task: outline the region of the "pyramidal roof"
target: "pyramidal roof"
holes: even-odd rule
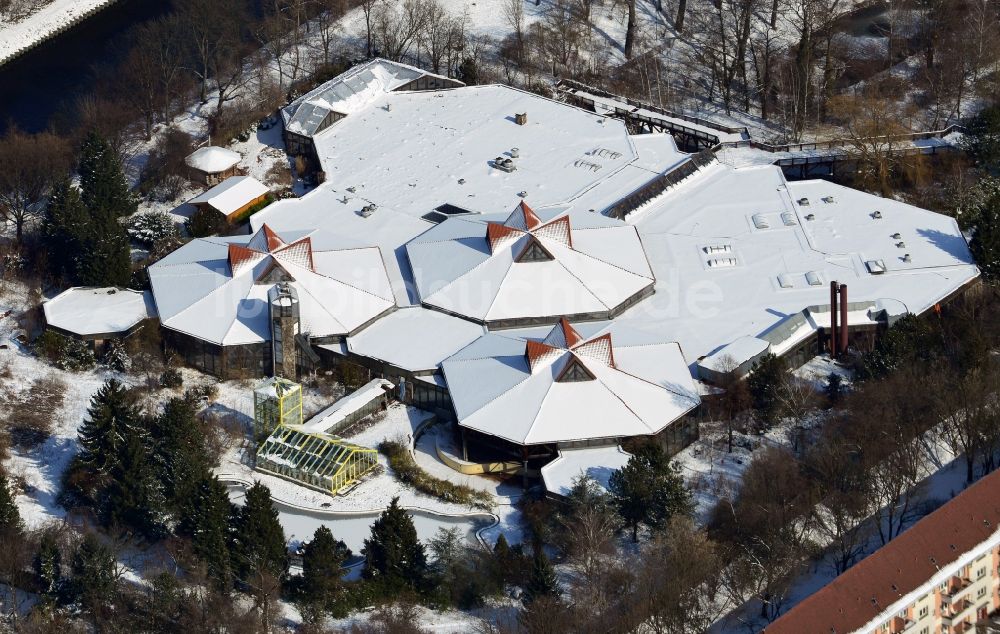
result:
[[[250,237],[196,239],[149,268],[151,286],[163,325],[219,345],[234,345],[255,343],[270,340],[267,291],[278,282],[288,282],[298,292],[302,332],[314,337],[344,336],[353,332],[373,319],[394,308],[395,303],[379,248],[346,246],[332,236],[318,232],[288,240],[265,225]],[[313,246],[319,239],[320,249]]]
[[[526,339],[491,333],[442,364],[460,425],[522,445],[655,434],[698,404],[699,398],[678,344],[627,340],[627,345],[616,345],[611,325],[586,338],[566,320],[562,319],[541,339]]]
[[[607,319],[652,289],[654,281],[634,227],[606,219],[577,218],[582,227],[575,226],[573,216],[564,213],[542,214],[521,201],[507,217],[466,216],[449,219],[407,245],[407,251],[423,305],[492,325],[523,325],[540,321],[553,323],[563,316],[579,319]]]

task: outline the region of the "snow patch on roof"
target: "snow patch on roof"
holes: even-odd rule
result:
[[[207,146],[198,149],[187,157],[185,160],[188,166],[206,173],[213,174],[222,172],[235,166],[242,158],[240,154],[236,152],[225,148],[214,146]]]
[[[187,202],[194,205],[204,203],[228,216],[251,202],[268,193],[269,189],[262,183],[250,176],[234,176],[227,179]]]

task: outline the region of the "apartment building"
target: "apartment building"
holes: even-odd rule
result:
[[[986,476],[880,549],[795,606],[764,630],[768,634],[960,634],[976,631],[976,626],[1000,611],[1000,470]]]

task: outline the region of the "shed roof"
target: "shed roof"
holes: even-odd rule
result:
[[[233,176],[190,200],[190,204],[206,204],[227,216],[237,211],[251,202],[268,193],[268,187],[251,176]]]
[[[214,174],[223,172],[233,167],[240,162],[242,157],[239,153],[225,148],[214,146],[207,146],[198,149],[188,156],[185,160],[188,166],[209,174]]]

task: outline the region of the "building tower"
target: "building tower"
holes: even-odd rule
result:
[[[300,316],[299,301],[295,289],[286,282],[282,282],[272,287],[268,292],[271,334],[273,376],[295,379],[297,375],[296,337],[300,332]]]
[[[254,390],[254,417],[255,435],[258,440],[265,438],[278,426],[301,425],[303,421],[302,402],[302,391],[300,385],[284,378],[274,377],[263,380]]]

